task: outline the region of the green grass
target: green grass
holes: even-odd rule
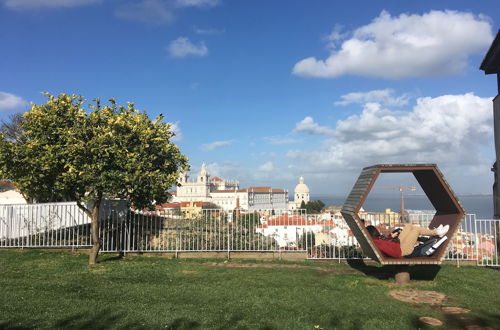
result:
[[[155,257],[129,257],[121,259],[110,255],[100,256],[101,264],[91,267],[87,265],[88,255],[57,251],[23,250],[0,250],[0,329],[62,328],[73,329],[292,329],[313,329],[317,326],[324,329],[403,329],[426,328],[417,321],[419,316],[430,316],[444,320],[446,328],[463,328],[470,323],[496,328],[500,327],[500,271],[476,267],[443,266],[434,280],[428,280],[426,271],[414,269],[416,280],[406,287],[442,292],[450,297],[444,305],[468,308],[472,311],[463,319],[457,316],[445,316],[437,307],[399,302],[388,296],[388,292],[397,287],[392,279],[377,279],[379,275],[387,273],[389,269],[373,266],[354,266],[332,263],[299,262],[300,268],[240,268],[205,265],[207,260],[180,260]],[[328,271],[314,270],[318,266],[327,267]],[[231,260],[230,263],[246,263]]]

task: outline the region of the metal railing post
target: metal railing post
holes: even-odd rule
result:
[[[478,248],[479,243],[477,229],[477,220],[474,216],[474,229],[475,249],[476,265],[479,265],[480,261],[479,260],[479,246]]]

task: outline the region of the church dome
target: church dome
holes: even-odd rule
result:
[[[307,185],[305,184],[304,183],[304,178],[302,177],[300,177],[299,182],[300,183],[296,185],[295,189],[295,193],[298,194],[307,194],[309,193],[309,189]]]

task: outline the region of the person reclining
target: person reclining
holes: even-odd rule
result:
[[[401,258],[399,257],[410,255],[413,251],[419,237],[422,236],[437,236],[442,237],[449,231],[449,225],[443,226],[441,225],[435,229],[427,229],[411,224],[406,224],[399,236],[388,238],[380,234],[376,227],[369,225],[366,228],[373,240],[373,242],[381,252],[388,256],[396,258]],[[397,237],[399,239],[399,243],[393,239]]]

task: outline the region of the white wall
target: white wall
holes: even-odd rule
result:
[[[0,204],[26,204],[26,201],[22,195],[22,194],[14,190],[8,190],[10,191],[1,192],[0,195]]]

